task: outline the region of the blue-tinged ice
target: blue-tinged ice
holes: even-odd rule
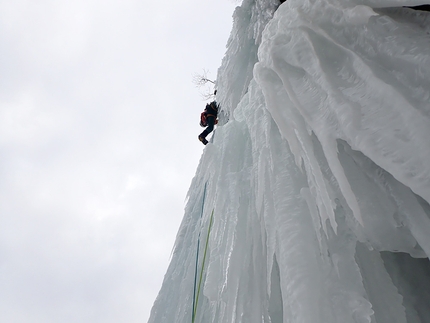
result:
[[[403,7],[427,4],[422,0],[287,0],[280,6],[278,0],[245,0],[234,12],[234,25],[217,78],[218,100],[224,109],[211,143],[206,146],[190,188],[184,218],[178,233],[170,266],[151,313],[149,323],[368,323],[430,323],[430,13]]]

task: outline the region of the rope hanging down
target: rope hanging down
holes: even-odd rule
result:
[[[199,283],[198,282],[197,295],[195,301],[195,306],[193,310],[193,316],[192,323],[194,323],[196,314],[199,297],[204,269],[205,265],[206,258],[208,246],[209,237],[211,230],[213,222],[213,218],[214,210],[213,208],[211,215],[206,241],[202,265],[200,272]]]
[[[206,241],[203,258],[202,265],[200,272],[198,285],[197,287],[198,265],[199,259],[200,241],[201,229],[198,237],[196,257],[195,271],[194,284],[193,298],[192,319],[192,323],[196,322],[195,321],[198,303],[201,287],[202,280],[206,259],[207,254],[209,237],[213,223],[213,219],[214,209],[213,209],[211,214],[210,221],[207,234]],[[203,197],[201,215],[201,219],[203,216],[204,206],[206,194],[207,183],[205,183]]]
[[[200,244],[200,240],[201,230],[200,230],[198,238],[197,247],[196,257],[195,272],[194,282],[193,299],[192,318],[192,322],[194,322],[194,316],[196,304],[195,305],[196,295],[197,276],[198,264],[199,254]],[[204,208],[206,193],[207,183],[206,181],[204,188],[202,202],[202,207],[200,217],[200,219],[202,219]]]

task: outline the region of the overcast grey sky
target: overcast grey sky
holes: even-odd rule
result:
[[[232,22],[231,16],[236,5],[233,0],[184,0],[169,2],[138,0],[0,0],[0,319],[4,323],[146,322],[168,264],[170,254],[183,212],[186,194],[204,146],[197,140],[199,115],[205,104],[192,81],[192,74],[206,69],[210,71],[209,77],[215,78],[224,53]]]

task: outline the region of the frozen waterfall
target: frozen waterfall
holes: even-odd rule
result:
[[[205,147],[197,171],[190,188],[184,217],[178,233],[170,266],[151,313],[149,323],[356,323],[430,323],[430,117],[430,13],[402,7],[427,4],[418,0],[289,0],[280,5],[278,0],[244,0],[234,13],[234,24],[217,80],[218,100],[223,108],[223,114],[210,144]]]

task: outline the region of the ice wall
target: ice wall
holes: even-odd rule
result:
[[[226,54],[218,74],[218,98],[224,110],[223,118],[214,135],[213,142],[205,147],[199,166],[190,188],[184,218],[179,230],[171,262],[162,287],[153,308],[149,322],[302,323],[362,322],[383,323],[430,323],[430,183],[430,141],[430,102],[430,18],[428,14],[400,7],[425,4],[425,1],[376,0],[360,1],[308,0],[288,0],[279,7],[275,1],[246,0],[235,12],[233,28]]]

